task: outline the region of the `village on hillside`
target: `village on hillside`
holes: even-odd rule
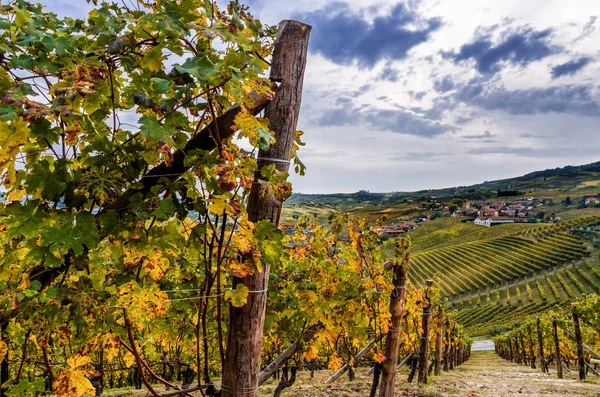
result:
[[[473,201],[454,198],[448,203],[444,203],[434,197],[429,197],[427,201],[422,201],[421,206],[423,211],[419,214],[406,219],[389,221],[386,225],[371,226],[371,230],[383,236],[393,237],[403,235],[416,228],[423,222],[427,222],[436,218],[449,216],[455,218],[461,218],[478,226],[489,227],[499,224],[514,223],[536,223],[540,222],[551,223],[561,222],[562,218],[553,211],[543,208],[556,205],[550,197],[521,197],[511,201],[504,199],[482,201]],[[596,207],[600,206],[600,194],[596,195],[584,195],[580,197],[568,197],[559,204],[563,206],[575,206],[579,208]],[[415,202],[413,199],[407,202]]]

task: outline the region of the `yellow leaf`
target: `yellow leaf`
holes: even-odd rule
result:
[[[150,50],[146,52],[140,62],[140,65],[144,68],[154,72],[161,70],[162,66],[162,47],[155,47]]]
[[[318,356],[319,350],[315,347],[311,345],[304,354],[304,359],[309,362],[315,360]]]
[[[87,377],[90,371],[72,370],[61,369],[57,379],[54,383],[53,387],[58,397],[82,397],[86,395],[93,396],[96,394],[95,389]]]
[[[343,365],[343,360],[336,355],[334,354],[330,359],[328,363],[328,369],[335,371],[339,370]]]
[[[374,354],[373,359],[375,361],[378,363],[382,363],[385,361],[385,357],[381,351],[378,351],[378,352]]]
[[[123,359],[125,364],[128,368],[131,367],[132,367],[136,364],[136,360],[134,355],[128,351],[124,354],[124,355]]]
[[[86,395],[93,396],[96,394],[95,389],[88,378],[91,375],[92,371],[88,369],[82,369],[90,364],[91,358],[88,356],[77,354],[66,360],[70,368],[68,369],[61,369],[57,378],[53,385],[53,389],[57,393],[57,397],[82,397]]]
[[[91,362],[91,358],[88,356],[77,354],[67,359],[67,364],[73,369],[77,369],[86,366]]]
[[[0,361],[2,361],[7,354],[8,352],[8,347],[5,341],[1,340],[0,341]]]
[[[15,12],[15,23],[18,28],[23,27],[31,18],[31,16],[29,12],[25,9],[21,9],[16,6],[12,5]]]

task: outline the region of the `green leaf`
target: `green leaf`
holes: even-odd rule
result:
[[[45,215],[42,211],[38,211],[37,205],[38,201],[29,201],[24,205],[18,202],[12,202],[1,214],[9,216],[3,221],[6,226],[7,237],[14,239],[19,238],[22,236],[29,239],[38,237],[40,232]]]
[[[143,115],[139,121],[141,134],[152,142],[157,142],[161,141],[171,145],[172,141],[170,134],[172,132],[171,129],[159,123],[159,121],[153,117],[147,115]]]
[[[158,78],[153,78],[151,79],[152,85],[152,90],[157,93],[164,93],[168,91],[170,87],[171,82],[169,80]]]
[[[176,208],[174,204],[172,199],[168,198],[167,199],[161,200],[160,203],[159,208],[152,212],[152,215],[156,216],[158,219],[163,220],[168,219],[176,210]]]
[[[37,280],[33,280],[30,284],[30,288],[36,291],[38,291],[40,290],[42,286],[41,282]]]
[[[256,130],[258,134],[259,138],[259,146],[261,150],[267,151],[269,148],[270,143],[273,141],[274,136],[267,129],[260,127],[259,126]]]
[[[94,248],[98,245],[99,237],[98,233],[94,220],[94,216],[90,213],[82,213],[74,216],[68,213],[52,213],[45,221],[46,225],[41,232],[40,245],[49,247],[51,253],[57,258],[65,254],[71,249],[78,256],[84,253],[84,247]]]
[[[241,283],[237,285],[235,290],[228,290],[225,294],[225,298],[231,302],[232,306],[236,307],[240,307],[244,306],[247,302],[247,298],[249,293],[249,289],[245,285]]]
[[[280,263],[284,245],[283,244],[283,234],[274,224],[266,220],[257,222],[256,229],[255,240],[258,241],[258,246],[264,260],[268,263],[272,265]]]
[[[189,58],[182,66],[176,65],[175,68],[179,73],[188,73],[196,78],[202,82],[208,82],[212,77],[220,72],[220,67],[216,65],[206,56],[201,56],[199,57]]]

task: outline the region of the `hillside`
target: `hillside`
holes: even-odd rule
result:
[[[434,201],[443,205],[449,203],[452,198],[459,197],[465,200],[484,200],[498,197],[498,192],[511,192],[517,195],[548,199],[543,207],[546,212],[560,214],[565,219],[574,219],[578,217],[596,214],[600,214],[600,208],[577,208],[577,206],[565,206],[561,204],[567,197],[578,197],[589,194],[594,195],[600,193],[600,162],[579,166],[570,166],[533,172],[522,176],[493,181],[486,181],[475,185],[423,190],[412,192],[373,193],[365,191],[353,193],[321,194],[308,194],[294,193],[285,203],[283,213],[284,222],[292,223],[294,215],[307,212],[316,214],[324,221],[331,212],[342,211],[366,217],[374,221],[377,217],[385,216],[389,219],[395,219],[415,217],[424,212],[421,203],[425,201]]]

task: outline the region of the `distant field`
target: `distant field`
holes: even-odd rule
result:
[[[448,217],[444,218],[439,218],[432,221],[420,224],[418,228],[409,233],[411,240],[411,249],[416,252],[439,248],[486,239],[523,231],[529,229],[538,227],[542,224],[536,223],[531,224],[525,223],[521,223],[497,225],[489,228],[475,225],[469,220],[462,218],[457,218]]]
[[[319,224],[324,226],[327,225],[329,216],[333,213],[337,212],[334,208],[325,206],[321,207],[317,207],[305,205],[299,205],[288,206],[284,207],[281,216],[281,223],[284,225],[293,225],[298,217],[305,214],[312,215],[316,216],[316,218]]]

